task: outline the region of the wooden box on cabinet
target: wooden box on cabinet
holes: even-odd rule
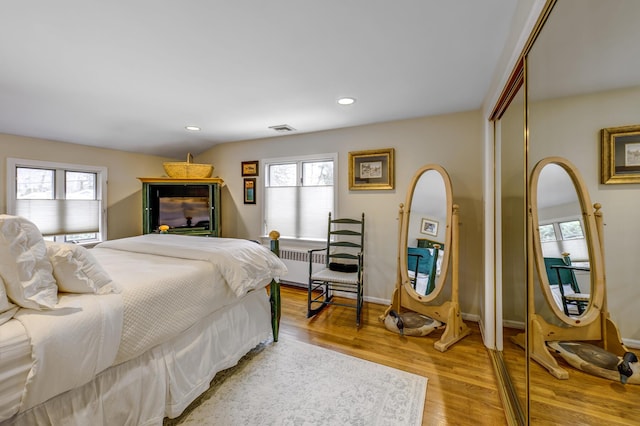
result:
[[[221,235],[220,228],[220,191],[224,181],[219,178],[194,179],[158,178],[139,178],[143,185],[143,234],[158,233],[160,225],[169,225],[168,233],[217,237]]]

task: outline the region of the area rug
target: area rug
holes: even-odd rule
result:
[[[342,425],[421,425],[427,382],[427,378],[298,341],[283,339],[276,343],[268,342],[253,350],[234,367],[217,374],[208,390],[177,419],[165,420],[165,425]]]

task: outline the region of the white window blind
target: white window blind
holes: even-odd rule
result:
[[[55,235],[89,233],[99,233],[100,204],[99,200],[71,200],[61,199],[45,200],[20,199],[16,201],[15,215],[27,218],[37,226],[42,234],[46,236]]]
[[[265,176],[264,230],[265,234],[274,229],[280,231],[281,237],[288,238],[313,240],[318,239],[326,239],[327,233],[327,219],[329,212],[335,213],[335,185],[336,179],[337,157],[334,153],[300,158],[294,158],[263,160],[265,167]]]
[[[62,163],[25,159],[7,158],[7,210],[9,214],[25,217],[34,223],[44,235],[61,242],[70,241],[81,243],[90,243],[106,239],[106,219],[105,215],[107,171],[106,167]]]

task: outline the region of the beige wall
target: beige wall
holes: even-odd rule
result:
[[[640,287],[638,280],[640,265],[637,258],[640,251],[640,224],[638,220],[640,209],[640,184],[600,185],[600,128],[638,124],[638,100],[640,96],[640,88],[635,88],[531,103],[530,108],[530,142],[531,168],[540,159],[549,156],[558,156],[567,158],[578,168],[589,191],[592,202],[602,204],[605,226],[605,258],[608,306],[613,320],[618,324],[623,338],[630,339],[640,342],[640,301]],[[542,304],[543,300],[537,300],[537,304]]]
[[[398,229],[397,217],[399,204],[405,200],[408,184],[417,169],[426,163],[437,163],[445,167],[451,176],[455,203],[460,205],[461,308],[463,312],[478,315],[483,290],[482,215],[482,119],[479,111],[468,112],[305,134],[217,145],[197,157],[194,161],[214,164],[214,175],[222,177],[225,183],[222,193],[222,236],[256,239],[261,235],[262,175],[258,179],[258,205],[244,205],[240,161],[286,156],[333,152],[338,152],[339,214],[347,216],[366,214],[366,279],[365,296],[370,300],[387,303],[391,296],[395,282]],[[136,177],[163,176],[163,158],[106,149],[0,134],[1,159],[0,176],[6,176],[6,158],[11,157],[106,166],[109,174],[108,197],[108,216],[109,240],[141,233],[141,185]],[[383,148],[395,148],[396,189],[391,191],[348,191],[348,151]],[[0,211],[6,211],[5,185],[0,185],[1,197]]]
[[[478,314],[483,290],[482,214],[482,118],[479,111],[439,116],[399,121],[313,133],[217,145],[196,158],[197,162],[211,162],[215,167],[214,174],[224,178],[226,185],[223,191],[222,236],[257,238],[261,235],[261,199],[262,172],[258,179],[258,205],[244,205],[241,169],[241,161],[318,153],[338,152],[338,213],[343,216],[356,216],[365,211],[366,217],[366,279],[365,296],[370,300],[389,301],[395,282],[398,229],[397,217],[399,204],[405,200],[408,184],[417,169],[426,163],[439,163],[451,174],[454,202],[460,205],[461,308],[464,313]],[[391,191],[348,191],[348,151],[395,147],[396,189]]]
[[[98,166],[108,167],[107,212],[108,239],[112,239],[125,237],[140,234],[142,229],[142,213],[141,183],[136,177],[155,176],[161,176],[164,172],[162,164],[166,159],[159,157],[59,142],[0,134],[0,175],[2,184],[0,186],[0,212],[6,213],[6,161],[7,157]]]

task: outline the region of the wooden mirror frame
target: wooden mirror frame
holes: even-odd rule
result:
[[[452,188],[450,178],[446,171],[441,166],[434,164],[429,164],[420,168],[414,175],[409,185],[406,198],[405,204],[400,206],[400,214],[399,255],[400,281],[407,292],[409,296],[420,302],[424,303],[432,301],[439,295],[444,285],[447,275],[451,254],[452,226],[452,214],[454,207],[452,201]],[[421,295],[414,290],[411,284],[408,272],[408,256],[406,255],[408,247],[409,224],[415,190],[421,177],[429,171],[433,171],[438,173],[442,179],[445,193],[446,203],[445,209],[447,216],[445,227],[445,237],[443,255],[440,274],[436,279],[434,288],[428,295]]]
[[[521,347],[529,350],[529,356],[545,368],[557,379],[568,379],[568,372],[559,366],[557,360],[548,349],[546,341],[590,341],[608,351],[621,356],[627,351],[623,343],[617,326],[611,319],[606,307],[606,285],[604,277],[603,230],[602,212],[599,204],[595,204],[593,213],[591,211],[589,194],[579,173],[573,164],[561,157],[547,157],[537,163],[532,172],[529,190],[528,238],[527,287],[528,318],[527,331],[512,337],[512,341]],[[592,292],[591,301],[586,313],[582,316],[572,319],[563,315],[555,315],[568,325],[558,326],[549,323],[535,311],[533,265],[536,265],[539,276],[546,276],[539,240],[537,209],[537,186],[539,175],[544,166],[551,163],[561,166],[566,170],[574,183],[580,203],[586,230],[591,267]],[[546,301],[552,308],[555,303],[552,296],[545,292]]]
[[[405,310],[416,312],[430,317],[444,323],[445,327],[440,339],[434,343],[434,348],[442,352],[472,332],[461,319],[458,298],[459,294],[458,271],[458,254],[459,206],[454,204],[452,200],[452,187],[449,175],[442,166],[435,164],[427,164],[419,169],[414,175],[410,183],[405,204],[400,204],[399,213],[399,230],[396,283],[390,307],[379,317],[382,322],[392,309],[399,313]],[[407,266],[408,230],[411,206],[416,185],[420,177],[429,170],[437,171],[442,177],[445,187],[447,202],[447,219],[445,235],[445,251],[441,267],[441,272],[434,289],[429,295],[421,295],[414,291],[410,283]],[[451,298],[440,305],[431,304],[440,294],[445,285],[447,274],[451,270]]]
[[[577,168],[566,159],[559,157],[548,157],[539,161],[533,169],[531,177],[531,187],[530,191],[533,244],[533,252],[541,290],[549,306],[557,318],[569,326],[580,327],[585,327],[597,320],[603,307],[604,289],[603,258],[598,238],[595,216],[587,188]],[[545,167],[552,164],[561,167],[567,174],[571,180],[575,189],[580,207],[584,226],[585,236],[589,257],[590,271],[590,302],[583,315],[575,317],[567,316],[561,308],[555,303],[545,267],[539,230],[538,203],[538,185],[540,176]]]

